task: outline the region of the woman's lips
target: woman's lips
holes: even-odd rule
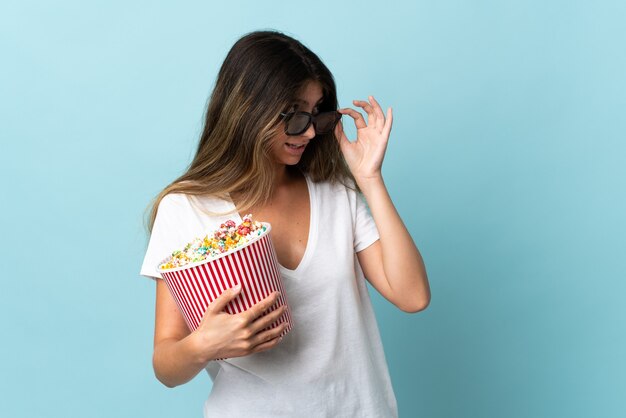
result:
[[[293,155],[301,155],[306,147],[306,144],[303,144],[299,145],[295,144],[285,143],[285,146],[288,152]]]

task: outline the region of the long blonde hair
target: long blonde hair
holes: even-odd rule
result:
[[[258,204],[262,205],[268,202],[274,190],[275,174],[269,154],[269,142],[282,128],[280,112],[285,112],[293,103],[302,87],[309,81],[318,81],[322,87],[323,99],[318,111],[337,110],[336,88],[332,74],[318,56],[298,41],[279,32],[271,31],[257,31],[245,35],[234,44],[221,67],[208,107],[204,126],[195,156],[185,173],[170,184],[153,199],[147,229],[152,230],[160,201],[169,193],[182,193],[195,196],[209,195],[224,199],[233,191],[240,196],[239,211],[244,212]],[[334,133],[324,135],[318,135],[309,144],[295,168],[309,175],[314,182],[325,181],[340,182],[348,187],[359,190],[344,159]]]

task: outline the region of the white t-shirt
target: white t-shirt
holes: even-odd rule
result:
[[[315,183],[305,174],[310,196],[310,224],[308,241],[303,259],[294,271],[279,265],[288,302],[291,308],[294,327],[275,348],[248,356],[210,362],[206,367],[214,386],[204,406],[204,417],[361,417],[397,417],[397,406],[374,313],[363,273],[356,254],[379,239],[378,230],[361,196],[342,185],[325,182]],[[183,246],[194,238],[212,232],[228,218],[240,224],[241,220],[237,212],[219,217],[208,216],[200,207],[216,213],[235,209],[232,201],[206,197],[192,197],[182,194],[169,194],[161,201],[140,275],[158,278],[157,264],[174,250]]]

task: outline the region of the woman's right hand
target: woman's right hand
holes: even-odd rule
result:
[[[198,327],[190,336],[194,339],[197,352],[206,362],[219,358],[228,358],[239,357],[268,350],[276,346],[282,338],[278,338],[286,327],[287,323],[282,323],[278,326],[268,330],[263,330],[275,322],[285,311],[286,307],[282,306],[262,317],[266,311],[274,305],[279,295],[278,291],[274,292],[247,310],[238,314],[229,314],[223,311],[226,305],[237,297],[241,291],[241,286],[236,286],[235,288],[227,289],[209,305]]]

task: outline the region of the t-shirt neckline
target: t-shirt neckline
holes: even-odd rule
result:
[[[303,173],[305,178],[309,195],[310,210],[309,214],[309,229],[306,246],[304,254],[297,267],[293,270],[288,268],[277,262],[279,269],[282,273],[290,277],[295,278],[300,277],[302,271],[306,268],[313,253],[316,244],[317,234],[315,233],[317,229],[317,210],[316,197],[314,184],[307,173]],[[241,223],[242,219],[234,203],[229,194],[229,203],[234,210],[239,223]]]

